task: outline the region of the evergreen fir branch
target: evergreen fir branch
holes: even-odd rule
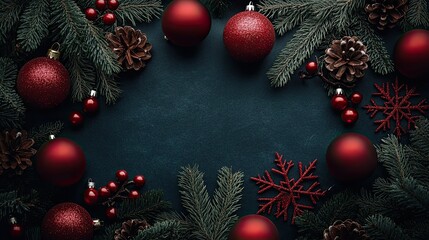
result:
[[[425,161],[421,163],[427,166],[429,165],[429,158],[426,156],[429,156],[429,120],[425,118],[420,118],[420,119],[416,121],[415,129],[410,132],[410,138],[411,146],[413,149],[421,154],[423,159],[421,160],[425,160]]]
[[[76,2],[79,6],[81,9],[86,9],[90,7],[94,7],[94,1],[92,0],[80,0],[76,1]]]
[[[265,0],[256,5],[260,12],[269,18],[273,19],[291,14],[294,12],[300,12],[304,13],[305,12],[310,11],[313,3],[313,1],[304,1],[306,2],[299,0]]]
[[[49,6],[49,0],[31,0],[30,4],[27,7],[23,13],[21,19],[21,24],[18,29],[17,34],[17,39],[19,43],[21,48],[26,51],[31,51],[36,49],[39,47],[42,40],[44,38],[49,34],[48,25],[49,27],[49,15],[50,11]]]
[[[98,75],[99,87],[100,94],[106,97],[106,103],[109,104],[115,103],[120,96],[122,92],[122,91],[119,87],[113,75],[108,75],[102,72],[98,71],[96,72],[98,72],[97,77]]]
[[[416,216],[426,216],[429,212],[429,190],[426,186],[420,185],[414,178],[408,177],[401,181],[395,181],[385,190],[388,194],[396,203],[396,207],[400,206],[402,211],[405,211]]]
[[[242,196],[243,186],[243,179],[244,175],[242,172],[238,172],[234,173],[231,168],[224,167],[219,170],[218,175],[218,179],[217,183],[218,187],[215,191],[212,203],[213,208],[212,213],[212,224],[213,234],[210,239],[217,240],[221,240],[226,239],[233,224],[237,221],[238,217],[236,214],[240,207],[240,200]]]
[[[60,133],[60,132],[63,128],[64,124],[60,121],[55,121],[57,122],[51,122],[43,124],[36,128],[34,128],[30,131],[29,135],[35,142],[35,143],[34,147],[38,148],[49,140],[49,136],[52,135],[56,135]]]
[[[367,232],[372,239],[387,240],[395,239],[396,240],[408,240],[410,239],[399,226],[394,223],[390,218],[378,214],[370,216],[366,220],[366,224],[364,227]]]
[[[308,2],[306,3],[298,4],[298,5],[297,9],[293,9],[289,10],[289,9],[284,10],[285,14],[277,18],[273,21],[273,25],[275,30],[278,34],[278,35],[282,36],[286,33],[291,30],[295,27],[299,25],[306,19],[310,17],[310,13],[309,8],[310,8],[312,3]]]
[[[134,25],[139,22],[151,22],[152,20],[160,17],[163,11],[163,7],[160,0],[122,0],[117,10],[114,11],[120,24],[125,24],[129,22]]]
[[[21,219],[26,219],[28,215],[33,214],[32,211],[36,211],[40,212],[42,210],[38,206],[39,198],[37,192],[33,191],[28,194],[24,196],[19,196],[17,191],[15,190],[13,191],[0,193],[0,220],[3,220],[11,216],[20,216]]]
[[[83,57],[83,53],[79,54],[71,54],[65,57],[66,61],[65,65],[68,70],[70,74],[70,78],[72,82],[72,97],[74,101],[80,102],[85,98],[89,96],[90,92],[95,86],[96,77],[95,70],[89,60]]]
[[[405,221],[401,226],[404,230],[409,237],[410,235],[410,239],[426,240],[429,235],[429,221],[426,216],[422,219],[418,219],[411,221]]]
[[[122,220],[131,219],[144,219],[150,223],[154,223],[160,213],[171,211],[171,204],[163,199],[164,195],[162,191],[158,190],[152,190],[144,193],[140,198],[136,199],[127,199],[123,201],[118,210],[118,218]]]
[[[22,120],[25,110],[24,104],[18,95],[15,90],[15,86],[17,75],[17,67],[14,62],[10,59],[6,58],[0,58],[0,128],[11,128],[18,127]]]
[[[203,0],[202,2],[214,16],[219,18],[223,16],[231,4],[231,1],[229,0]]]
[[[193,235],[200,239],[211,239],[212,233],[212,224],[211,220],[212,216],[212,205],[203,179],[204,175],[201,171],[200,172],[197,165],[192,167],[188,166],[182,168],[182,170],[179,174],[178,178],[178,183],[180,190],[182,205],[186,210],[188,212],[190,221],[195,227]]]
[[[168,240],[173,239],[177,240],[181,239],[182,233],[181,235],[180,228],[180,223],[176,221],[172,220],[168,220],[166,221],[158,222],[156,223],[152,226],[144,230],[139,232],[139,234],[135,237],[131,239],[133,240]]]
[[[404,179],[411,176],[411,168],[410,163],[407,157],[405,149],[403,145],[399,143],[399,141],[397,137],[393,135],[388,135],[388,137],[382,139],[382,143],[378,146],[376,146],[379,162],[381,162],[388,172],[391,179]]]
[[[405,21],[409,24],[415,28],[429,28],[429,13],[428,4],[427,0],[409,0],[409,8],[405,16]]]
[[[382,214],[383,216],[387,216],[393,218],[397,218],[401,216],[399,212],[394,209],[395,203],[392,199],[378,195],[373,194],[366,190],[362,190],[359,198],[356,200],[360,210],[359,213],[359,218],[362,222],[368,217],[375,214]]]
[[[109,240],[114,239],[115,230],[119,229],[121,227],[121,223],[115,223],[108,226],[105,226],[103,230],[98,232],[95,232],[94,240]]]
[[[25,0],[0,0],[0,8],[2,12],[2,14],[0,14],[0,44],[6,43],[5,42],[7,38],[7,33],[12,30],[14,26],[18,23],[20,14],[24,6],[27,1]]]

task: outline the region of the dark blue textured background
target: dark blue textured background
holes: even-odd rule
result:
[[[146,189],[164,189],[167,198],[180,211],[180,198],[177,186],[177,174],[182,166],[196,164],[205,172],[205,180],[211,192],[214,188],[217,177],[217,170],[224,166],[230,166],[245,173],[244,193],[240,215],[255,213],[258,209],[256,185],[248,179],[263,173],[265,169],[272,169],[275,151],[285,154],[286,158],[307,164],[314,159],[318,159],[316,174],[320,176],[321,186],[326,189],[335,184],[338,191],[342,188],[329,175],[324,156],[327,146],[333,138],[344,132],[354,131],[364,134],[376,143],[386,133],[374,134],[375,126],[363,109],[359,108],[360,118],[353,127],[344,127],[338,114],[331,110],[328,98],[320,80],[314,79],[303,83],[295,76],[286,87],[278,89],[271,88],[265,74],[282,48],[292,36],[293,32],[278,39],[272,52],[262,63],[255,66],[242,66],[231,60],[223,46],[222,33],[227,20],[233,15],[244,8],[245,2],[236,3],[223,19],[213,19],[211,31],[207,38],[197,47],[192,49],[181,49],[170,44],[164,40],[159,20],[149,24],[140,25],[139,29],[146,33],[153,46],[153,59],[144,70],[136,74],[121,75],[121,84],[124,94],[117,104],[102,108],[98,116],[86,118],[83,129],[73,131],[68,125],[62,135],[75,141],[82,146],[88,158],[86,175],[79,185],[66,190],[65,199],[70,197],[80,202],[86,179],[90,176],[100,185],[112,179],[117,169],[126,169],[131,175],[144,174],[147,179]],[[363,105],[369,103],[370,94],[374,92],[373,83],[394,80],[395,76],[377,76],[369,70],[357,88],[364,96]],[[43,114],[42,119],[66,118],[71,109],[80,109],[80,104],[65,104],[62,108]],[[274,220],[281,233],[281,239],[292,239],[296,233],[290,221]],[[396,30],[382,37],[388,42],[388,48],[391,52],[400,32]],[[421,93],[427,93],[427,86],[418,86]],[[34,112],[32,116],[42,114]]]

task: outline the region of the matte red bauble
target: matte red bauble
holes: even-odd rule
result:
[[[226,48],[230,54],[235,60],[246,63],[257,62],[266,57],[271,51],[275,42],[275,32],[272,24],[269,19],[259,12],[254,11],[254,6],[250,3],[246,8],[246,10],[235,15],[229,19],[224,29],[223,36],[224,43]]]
[[[354,108],[349,107],[349,108],[344,109],[341,114],[341,118],[344,123],[351,124],[355,123],[358,119],[359,115],[357,110]]]
[[[165,37],[172,43],[177,46],[188,47],[196,45],[206,37],[210,31],[211,25],[211,19],[209,11],[197,0],[175,0],[168,5],[168,6],[165,10],[162,17],[162,27]]]
[[[346,133],[334,139],[329,146],[326,153],[326,159],[329,170],[332,176],[341,181],[350,182],[361,180],[371,175],[377,165],[377,156],[376,149],[368,138],[360,134],[354,133]]]
[[[89,213],[82,207],[76,204],[72,203],[62,203],[55,206],[48,211],[45,216],[42,222],[41,228],[42,240],[90,240],[93,238],[93,221]]]
[[[48,53],[48,57],[41,57],[33,59],[28,62],[20,69],[17,81],[17,87],[18,93],[27,104],[42,109],[52,108],[63,102],[68,96],[70,89],[70,84],[69,75],[65,67],[58,61],[59,55],[59,51],[50,49]]]
[[[78,182],[83,175],[86,167],[86,161],[85,156],[81,148],[74,142],[66,138],[57,138],[50,141],[43,146],[42,146],[37,155],[37,169],[41,177],[56,186],[69,186]]]
[[[413,79],[422,77],[429,73],[429,31],[425,30],[417,29],[418,30],[413,30],[406,33],[399,39],[396,45],[394,57],[396,69],[403,75],[408,78],[412,78]]]
[[[248,215],[240,218],[230,233],[229,240],[279,240],[279,234],[277,229],[275,225],[267,218],[263,216],[259,215]]]

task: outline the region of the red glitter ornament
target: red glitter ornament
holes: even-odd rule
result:
[[[106,210],[106,217],[111,220],[115,219],[117,216],[117,209],[113,207],[108,207]]]
[[[145,177],[141,175],[138,175],[134,177],[133,180],[133,181],[137,187],[142,187],[145,183]]]
[[[162,17],[162,29],[167,39],[175,45],[185,47],[193,46],[201,42],[209,34],[211,27],[211,19],[209,11],[197,0],[173,0],[165,10]]]
[[[233,228],[230,233],[229,240],[278,240],[280,239],[278,231],[276,227],[272,222],[272,221],[267,218],[263,216],[257,215],[248,215],[239,219]]]
[[[361,180],[372,174],[377,165],[377,153],[375,148],[369,139],[361,134],[353,133],[348,133],[341,135],[333,140],[327,149],[326,156],[326,160],[330,174],[340,181],[349,182],[353,182]]]
[[[331,98],[331,104],[332,108],[338,111],[340,111],[344,110],[347,106],[348,105],[348,101],[346,97],[343,93],[343,91],[341,88],[337,88],[336,91],[335,95]]]
[[[233,58],[238,61],[247,63],[260,61],[266,57],[271,51],[275,42],[275,33],[274,28],[269,19],[259,12],[254,11],[254,5],[250,2],[245,11],[239,13],[230,18],[224,29],[223,36],[225,47]]]
[[[118,184],[116,182],[112,181],[110,181],[106,186],[109,190],[111,193],[115,193],[118,189]]]
[[[71,113],[69,117],[69,120],[73,127],[78,127],[82,125],[84,121],[84,117],[83,117],[82,113],[78,112],[79,111],[75,111]]]
[[[351,124],[355,123],[358,119],[359,115],[357,110],[354,108],[349,107],[349,108],[344,109],[342,113],[341,114],[341,118],[344,123]]]
[[[101,11],[105,10],[107,6],[106,0],[96,0],[95,3],[96,8]]]
[[[89,240],[93,239],[93,221],[89,213],[82,207],[76,204],[72,203],[62,203],[55,206],[48,211],[45,216],[42,222],[41,229],[42,240]]]
[[[111,10],[116,10],[119,6],[119,1],[117,0],[109,0],[108,3],[108,8]]]
[[[312,161],[307,167],[303,167],[301,161],[298,165],[299,171],[299,176],[296,181],[295,178],[289,178],[289,173],[294,164],[292,161],[282,160],[283,156],[277,153],[275,155],[275,161],[277,169],[273,168],[272,172],[279,175],[282,179],[280,183],[275,183],[269,172],[265,170],[265,175],[256,177],[251,177],[251,180],[255,181],[259,188],[258,194],[261,194],[270,190],[277,192],[277,195],[270,197],[262,197],[257,200],[262,202],[257,213],[258,214],[266,212],[270,214],[273,208],[277,208],[275,214],[277,218],[283,217],[284,221],[288,220],[288,209],[291,205],[293,208],[292,223],[294,223],[296,216],[301,215],[304,210],[313,209],[313,206],[297,202],[304,197],[307,197],[314,205],[319,198],[325,195],[326,191],[322,191],[321,189],[315,189],[321,184],[316,181],[318,177],[311,172],[317,167],[315,167],[317,160]],[[312,182],[312,184],[305,185],[304,181]]]
[[[66,138],[56,138],[43,145],[37,154],[37,170],[42,178],[57,186],[69,186],[78,182],[83,175],[86,167],[86,161],[85,156],[81,148],[74,142]]]
[[[128,196],[130,199],[135,199],[139,198],[140,195],[138,191],[134,190],[130,191],[130,192]]]
[[[317,73],[318,71],[318,66],[317,62],[313,61],[312,61],[308,63],[307,62],[305,69],[306,67],[306,71],[311,75],[313,75]]]
[[[97,92],[95,90],[91,90],[90,97],[85,99],[83,102],[83,111],[87,113],[91,113],[92,114],[98,112],[99,108],[99,102],[97,98],[96,97]]]
[[[90,179],[88,182],[88,189],[85,190],[84,195],[84,202],[88,205],[93,205],[97,203],[99,195],[98,191],[95,188],[95,183]]]
[[[104,14],[102,19],[104,24],[107,25],[113,25],[116,21],[116,15],[112,13],[109,12],[109,13]]]
[[[127,171],[123,170],[118,170],[115,175],[116,175],[117,180],[121,182],[123,182],[127,180],[128,180],[128,175]]]
[[[363,98],[362,94],[358,92],[354,92],[351,96],[350,99],[352,103],[357,104],[361,103],[363,99]]]
[[[70,84],[69,75],[66,69],[58,60],[60,55],[59,48],[59,44],[54,44],[48,52],[48,57],[41,57],[33,59],[28,62],[20,69],[17,80],[17,87],[18,93],[26,103],[36,108],[45,109],[56,107],[66,99],[70,90]]]
[[[99,193],[101,197],[106,198],[111,196],[111,194],[110,190],[106,187],[102,187],[99,189]]]
[[[93,21],[97,19],[98,15],[97,11],[93,8],[87,8],[85,11],[85,15],[87,19]]]

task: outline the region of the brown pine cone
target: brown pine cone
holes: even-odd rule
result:
[[[109,47],[113,50],[117,57],[118,62],[122,65],[124,70],[129,70],[131,69],[138,70],[146,66],[146,62],[151,59],[151,55],[150,50],[152,49],[152,45],[148,42],[146,34],[129,26],[115,28],[115,33],[108,33],[106,37],[109,43]]]
[[[132,219],[134,220],[129,220],[122,223],[122,227],[116,230],[115,231],[114,240],[127,240],[132,238],[133,237],[137,236],[140,230],[143,230],[149,227],[149,224],[144,220]]]
[[[368,67],[368,63],[369,57],[367,53],[366,54],[367,48],[357,37],[344,36],[341,40],[336,40],[332,41],[331,47],[325,50],[326,56],[324,60],[326,69],[330,72],[330,74],[335,80],[340,81],[346,84],[350,84],[354,83],[357,79],[364,76],[364,72]]]
[[[404,17],[408,9],[408,0],[371,0],[366,4],[365,9],[368,15],[368,21],[373,24],[377,26],[378,29],[383,30],[387,28],[391,28],[395,27],[400,20]]]
[[[0,135],[0,175],[7,170],[14,170],[17,175],[21,175],[25,169],[32,165],[31,157],[32,157],[36,154],[36,150],[31,147],[34,145],[34,140],[28,137],[26,131],[19,131],[16,129],[4,132]]]
[[[323,237],[324,235],[324,240],[368,240],[370,239],[366,232],[360,224],[356,222],[349,219],[348,219],[344,221],[339,220],[335,221],[329,228],[324,230]]]

